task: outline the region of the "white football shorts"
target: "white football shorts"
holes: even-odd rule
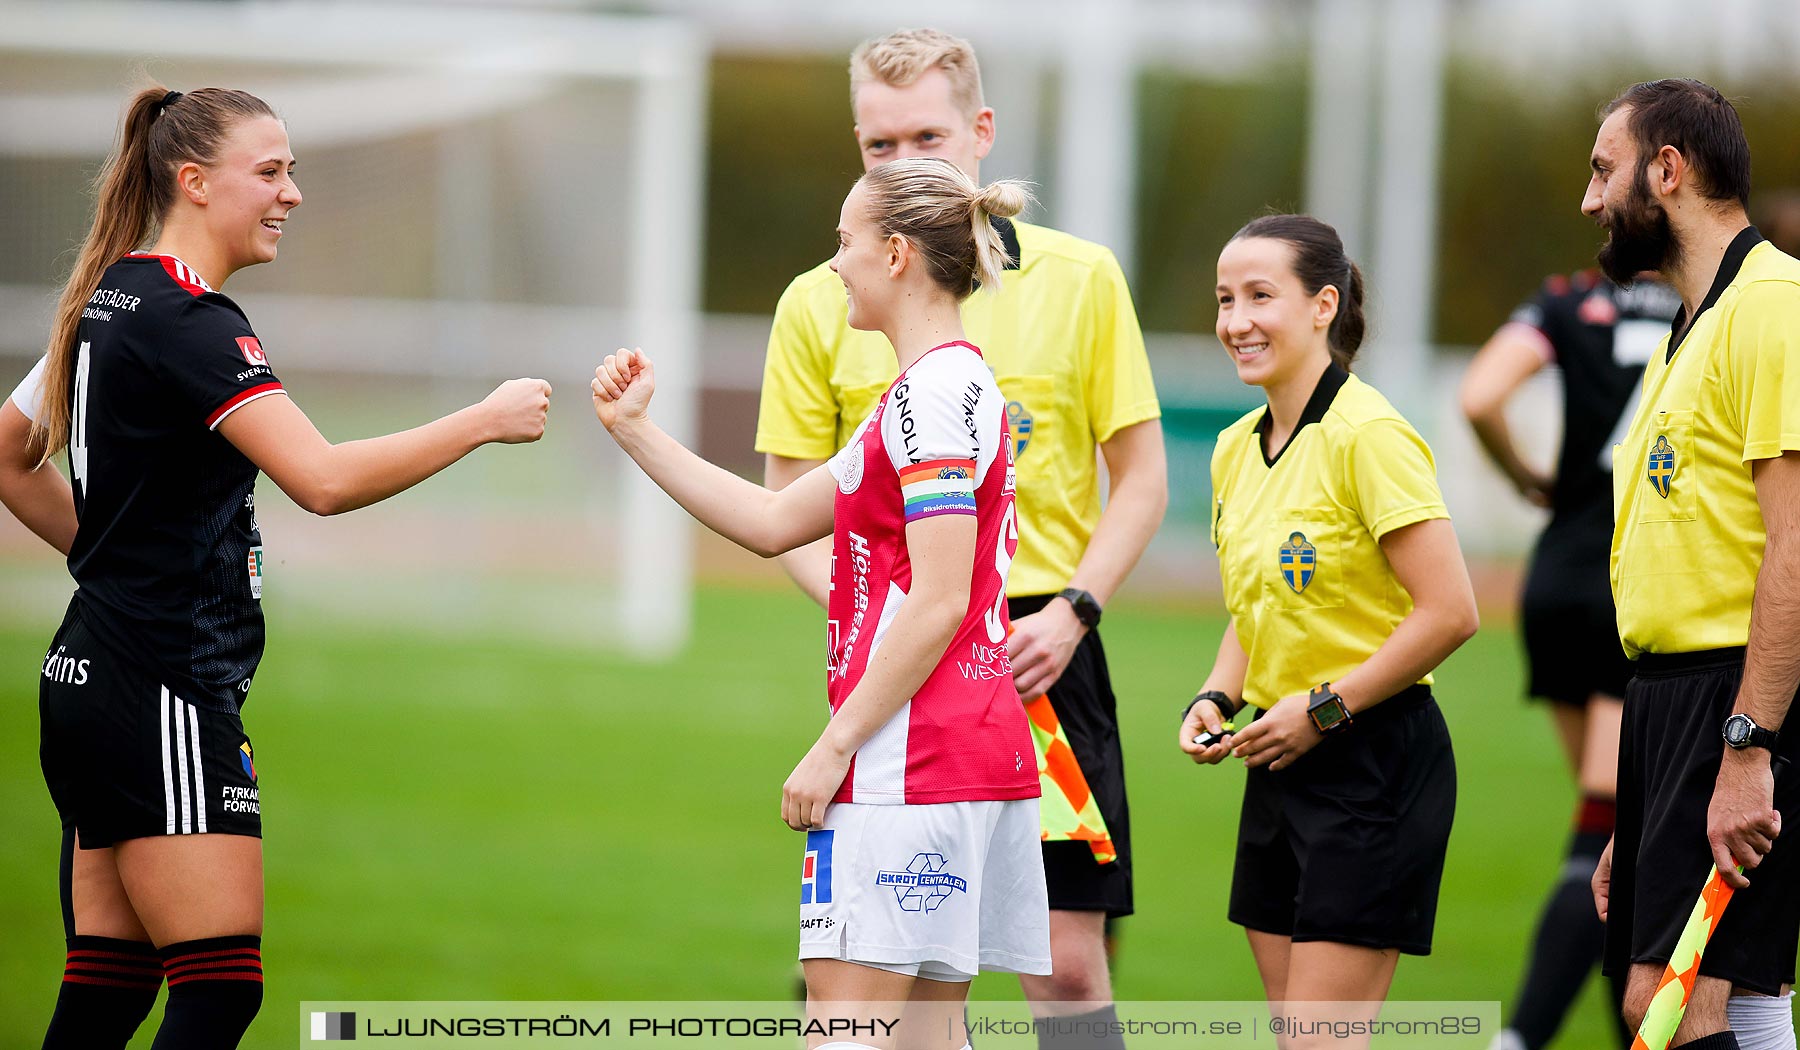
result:
[[[1048,905],[1040,841],[1039,802],[1034,798],[1008,801],[972,801],[922,805],[832,804],[826,811],[824,828],[807,833],[801,878],[800,958],[833,958],[947,982],[969,981],[980,971],[1050,974]]]

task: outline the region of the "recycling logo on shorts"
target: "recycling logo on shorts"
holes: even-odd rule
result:
[[[967,892],[967,880],[947,872],[947,862],[942,854],[921,852],[915,855],[903,871],[878,871],[876,885],[892,887],[903,912],[932,913],[954,892]]]

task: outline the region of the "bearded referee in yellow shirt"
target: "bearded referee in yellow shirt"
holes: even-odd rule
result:
[[[1017,691],[1031,718],[1045,777],[1043,807],[1053,976],[1021,978],[1036,1015],[1074,1023],[1038,1026],[1040,1046],[1119,1048],[1104,939],[1106,919],[1133,911],[1129,824],[1115,704],[1097,628],[1104,608],[1158,529],[1168,497],[1159,408],[1137,319],[1121,270],[1109,250],[1057,231],[1016,221],[995,220],[1013,262],[1002,292],[969,300],[962,316],[970,338],[984,348],[1006,402],[1017,461],[1020,544],[1007,589],[1014,631],[1008,645]],[[765,366],[756,448],[767,456],[766,481],[782,488],[840,449],[894,378],[894,358],[882,335],[848,328],[844,284],[823,264],[795,279],[778,302]],[[863,44],[850,58],[855,137],[865,168],[909,156],[941,156],[975,177],[996,136],[993,110],[984,105],[976,57],[967,41],[932,30],[907,30]],[[784,567],[811,597],[825,604],[830,552],[816,545],[785,556]],[[1107,502],[1102,513],[1095,446],[1108,467]]]
[[[1794,1047],[1788,992],[1800,943],[1800,847],[1783,824],[1800,816],[1800,776],[1790,769],[1777,786],[1771,767],[1795,759],[1800,731],[1783,729],[1800,677],[1800,263],[1767,243],[1745,217],[1750,183],[1750,152],[1737,113],[1720,92],[1695,80],[1663,80],[1635,85],[1607,106],[1591,157],[1592,176],[1581,208],[1610,231],[1598,261],[1622,285],[1643,271],[1657,271],[1683,298],[1669,337],[1650,357],[1638,410],[1614,457],[1615,515],[1611,573],[1621,639],[1635,670],[1624,699],[1616,833],[1594,876],[1596,903],[1607,926],[1606,969],[1627,972],[1624,1020],[1636,1030],[1709,868],[1715,863],[1737,891],[1705,950],[1687,1010],[1671,1045],[1695,1050]]]

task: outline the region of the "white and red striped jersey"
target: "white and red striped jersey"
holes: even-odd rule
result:
[[[955,341],[930,350],[895,380],[843,450],[828,462],[837,483],[829,619],[828,697],[834,714],[852,693],[908,597],[913,577],[906,537],[907,523],[942,514],[971,514],[978,522],[968,607],[949,647],[912,698],[858,750],[834,802],[917,804],[1032,798],[1041,793],[1028,722],[1016,695],[1005,641],[1010,628],[1005,596],[1006,577],[1018,544],[1013,455],[1002,396],[977,347]]]

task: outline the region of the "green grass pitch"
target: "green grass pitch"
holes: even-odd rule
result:
[[[780,785],[824,719],[820,614],[788,590],[712,589],[699,593],[694,644],[669,666],[643,665],[606,651],[424,637],[289,620],[271,609],[271,645],[247,714],[263,790],[268,896],[266,1003],[245,1047],[293,1047],[297,1001],[343,999],[781,999],[792,992],[801,839],[778,822]],[[1120,702],[1137,847],[1138,915],[1125,922],[1114,978],[1120,999],[1259,999],[1260,989],[1242,933],[1223,917],[1242,767],[1195,768],[1173,747],[1175,715],[1204,675],[1222,623],[1217,614],[1161,606],[1109,610],[1104,636]],[[1515,636],[1502,625],[1487,627],[1440,671],[1438,692],[1456,741],[1461,789],[1433,956],[1401,960],[1395,999],[1510,999],[1539,902],[1560,864],[1574,798],[1545,715],[1522,704]],[[0,726],[0,887],[0,1046],[37,1045],[56,992],[63,952],[56,891],[57,824],[38,770],[35,669],[55,624],[0,620]],[[1606,1046],[1601,994],[1591,981],[1559,1048]],[[1016,981],[984,977],[977,996],[1016,997]]]

